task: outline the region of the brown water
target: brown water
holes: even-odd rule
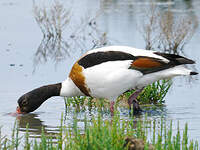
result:
[[[71,9],[71,23],[63,32],[63,43],[60,45],[67,49],[67,44],[71,45],[68,49],[70,52],[57,57],[54,53],[47,53],[44,57],[34,54],[39,50],[54,50],[58,48],[59,44],[55,47],[51,46],[47,47],[41,47],[49,43],[47,39],[43,38],[43,35],[39,27],[34,18],[33,7],[34,1],[20,0],[0,0],[0,56],[1,72],[0,85],[0,126],[2,126],[2,134],[10,137],[15,121],[19,124],[20,130],[20,134],[24,134],[26,124],[29,123],[31,136],[35,137],[39,137],[41,132],[41,126],[45,127],[45,132],[50,133],[56,133],[60,123],[61,113],[65,113],[64,98],[56,97],[52,98],[45,103],[37,110],[33,113],[22,116],[15,117],[7,114],[15,111],[17,103],[17,99],[24,93],[40,86],[63,81],[68,75],[69,71],[76,59],[80,57],[83,52],[92,48],[94,44],[90,35],[94,35],[98,42],[102,34],[105,31],[107,36],[106,45],[126,45],[141,48],[145,48],[145,44],[142,36],[139,31],[137,22],[140,18],[144,8],[151,4],[147,1],[139,1],[127,0],[123,1],[103,0],[91,0],[83,1],[63,2],[63,6]],[[167,120],[174,120],[175,125],[179,120],[180,129],[183,129],[185,123],[189,123],[189,137],[200,141],[200,107],[199,95],[200,85],[197,77],[192,83],[188,82],[186,78],[175,78],[173,86],[165,98],[166,102],[166,107],[162,109],[148,111],[149,119],[157,119],[164,115]],[[160,7],[162,13],[169,5],[175,13],[180,14],[187,13],[196,17],[199,22],[200,2],[197,0],[190,1],[176,0],[171,2],[159,1],[155,1],[155,5]],[[200,46],[199,42],[200,36],[198,27],[190,42],[185,45],[184,52],[186,56],[195,60],[197,70],[199,70]],[[89,19],[97,16],[96,21],[97,25],[94,29],[84,25],[80,18],[85,19]],[[81,129],[83,122],[81,122],[85,115],[92,116],[98,113],[94,111],[91,113],[86,111],[77,114],[80,120],[78,124]],[[74,112],[72,111],[65,115],[65,124],[69,127],[72,125]],[[129,119],[128,110],[121,110],[121,114],[122,118]],[[49,6],[53,4],[46,0],[35,4]],[[69,35],[80,35],[71,41]],[[110,114],[104,114],[106,118],[110,118]],[[59,57],[66,55],[63,59]]]

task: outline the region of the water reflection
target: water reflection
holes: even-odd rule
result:
[[[56,139],[59,135],[60,130],[60,126],[52,126],[45,124],[45,122],[41,120],[41,118],[40,114],[33,113],[22,115],[16,117],[18,128],[20,132],[25,133],[27,132],[27,126],[30,139],[31,138],[41,138],[41,133],[44,133],[47,137],[51,135],[53,139]],[[111,122],[112,124],[112,118],[109,112],[105,110],[101,110],[101,111],[94,108],[90,110],[86,110],[78,112],[77,113],[76,108],[72,107],[70,107],[68,112],[65,113],[63,117],[63,124],[66,128],[67,129],[71,130],[76,122],[77,120],[78,127],[80,131],[84,131],[84,127],[85,119],[91,123],[92,119],[97,119],[100,114],[101,116],[104,121],[107,120]],[[161,115],[164,118],[162,119],[167,118],[167,111],[165,106],[161,107],[157,107],[153,106],[151,107],[145,107],[143,113],[133,117],[129,115],[128,110],[128,109],[119,108],[119,111],[120,119],[129,120],[129,121],[133,120],[133,128],[136,128],[137,126],[138,121],[143,121],[146,115],[147,119],[147,120],[151,122],[153,120],[158,118],[159,119]]]
[[[45,125],[43,121],[40,120],[40,116],[39,115],[34,113],[32,113],[28,114],[19,116],[16,117],[19,131],[26,133],[27,129],[28,126],[28,131],[30,135],[31,138],[40,138],[41,136],[42,131],[46,136],[50,135],[54,138],[56,138],[56,134],[57,135],[59,131],[59,127],[57,126],[49,126]]]
[[[44,36],[34,56],[34,64],[36,65],[45,62],[47,62],[49,58],[50,59],[56,62],[62,60],[67,56],[68,57],[70,57],[70,52],[68,51],[69,47],[68,43],[61,38],[57,37],[50,37]]]

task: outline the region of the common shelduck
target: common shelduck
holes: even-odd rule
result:
[[[171,54],[167,54],[154,51],[138,49],[132,47],[122,46],[111,46],[94,49],[89,51],[76,61],[71,70],[67,79],[61,83],[53,84],[40,87],[29,92],[20,97],[18,101],[17,113],[27,113],[31,112],[35,110],[45,101],[49,98],[53,96],[62,96],[66,97],[83,96],[88,96],[98,98],[105,98],[109,100],[111,105],[110,108],[112,114],[114,110],[113,105],[118,96],[129,90],[133,89],[137,89],[135,93],[130,97],[128,101],[130,107],[133,102],[134,104],[134,109],[139,109],[136,99],[138,95],[145,86],[150,84],[158,80],[163,79],[170,78],[175,76],[184,75],[194,75],[199,74],[190,70],[185,67],[184,64],[194,64],[194,61],[184,57],[177,55]]]

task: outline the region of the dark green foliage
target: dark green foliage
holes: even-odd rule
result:
[[[172,84],[172,81],[170,80],[161,80],[156,82],[155,82],[150,85],[146,86],[143,91],[138,97],[139,98],[137,98],[140,104],[158,104],[160,105],[165,103],[164,98],[169,90]],[[131,91],[124,93],[125,97],[128,99],[131,95],[132,94],[134,93],[134,90],[131,90]]]
[[[141,94],[139,95],[138,99],[141,104],[163,104],[165,102],[164,99],[164,98],[169,90],[170,86],[171,88],[172,82],[171,80],[161,80],[159,81],[158,81],[146,87],[145,88]]]
[[[77,97],[68,98],[64,98],[65,103],[66,107],[66,111],[68,111],[72,108],[77,108],[75,109],[77,112],[86,110],[86,109],[90,110],[94,108],[97,108],[99,112],[100,111],[106,111],[106,109],[107,109],[109,105],[108,106],[109,102],[105,99],[101,98],[100,99],[96,99],[91,97],[81,96],[75,96]]]
[[[84,102],[86,98],[85,96],[75,96],[77,97],[68,98],[64,98],[66,109],[67,111],[70,106],[75,107],[77,111],[80,111],[81,106],[84,110],[84,107],[82,107],[84,104]]]

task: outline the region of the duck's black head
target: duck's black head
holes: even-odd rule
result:
[[[17,113],[27,113],[31,112],[35,110],[45,101],[49,98],[53,96],[58,96],[60,95],[61,83],[59,83],[57,84],[49,85],[38,88],[31,91],[21,96],[18,100],[18,104],[19,106],[17,108]]]
[[[18,99],[18,103],[19,107],[18,106],[18,111],[22,113],[28,113],[33,111],[37,109],[45,100],[41,97],[38,95],[33,94],[35,93],[27,93],[23,95]]]

